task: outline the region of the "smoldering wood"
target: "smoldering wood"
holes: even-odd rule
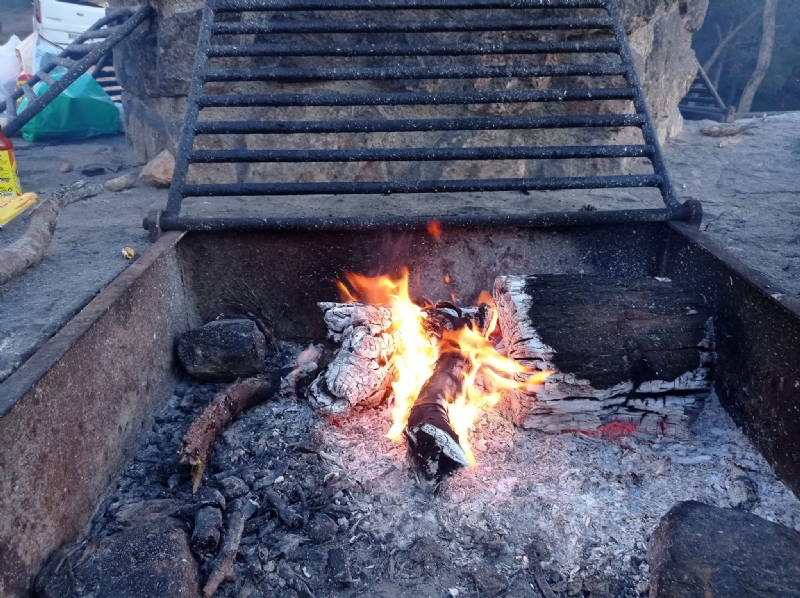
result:
[[[410,411],[405,433],[410,455],[417,468],[427,479],[439,481],[469,466],[469,462],[459,444],[459,438],[450,425],[447,413],[447,403],[461,393],[469,364],[467,359],[457,352],[448,352],[441,355],[435,365],[433,373],[422,388],[414,405]]]
[[[246,498],[241,498],[236,500],[230,505],[226,529],[222,546],[213,564],[208,578],[203,587],[203,598],[211,598],[216,592],[221,584],[225,581],[233,580],[235,576],[233,566],[239,547],[245,523],[256,511],[259,505]]]
[[[329,337],[336,342],[341,342],[341,347],[334,358],[309,387],[308,398],[314,406],[336,414],[344,413],[354,405],[375,406],[381,403],[389,393],[393,372],[390,360],[396,349],[396,340],[391,331],[391,312],[386,308],[353,303],[320,303],[324,319],[328,327]]]
[[[192,467],[193,493],[196,493],[201,483],[210,449],[217,437],[238,413],[272,397],[279,387],[279,379],[277,375],[265,375],[257,378],[251,378],[234,383],[213,397],[210,403],[192,423],[184,434],[179,450],[183,461],[188,461]]]
[[[590,431],[612,422],[635,426],[647,432],[671,435],[682,435],[710,392],[714,351],[712,309],[700,295],[664,278],[617,279],[591,276],[544,275],[499,277],[494,286],[504,343],[509,357],[519,361],[533,370],[554,372],[543,385],[507,392],[508,405],[515,423],[525,428],[554,432],[574,430]]]

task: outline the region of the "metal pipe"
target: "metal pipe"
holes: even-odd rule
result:
[[[516,90],[447,92],[395,92],[349,93],[332,92],[285,94],[234,94],[204,95],[199,98],[200,108],[219,107],[278,107],[301,106],[364,106],[387,105],[455,105],[501,103],[624,100],[632,100],[637,92],[632,88],[583,88],[574,89]]]
[[[254,34],[363,33],[416,33],[439,32],[555,30],[605,30],[614,29],[611,19],[600,17],[582,19],[578,18],[498,19],[463,20],[443,19],[439,20],[363,21],[277,21],[218,22],[212,25],[212,35]]]
[[[659,175],[622,175],[615,176],[491,179],[381,181],[377,182],[355,181],[311,183],[242,183],[220,184],[186,184],[181,186],[180,191],[186,197],[239,196],[255,196],[376,194],[506,191],[530,191],[576,189],[658,187],[664,182]]]
[[[372,10],[465,9],[515,9],[538,8],[604,8],[608,0],[403,0],[399,2],[395,0],[207,0],[213,4],[213,9],[219,12],[244,11],[261,11],[356,10]]]
[[[213,121],[196,123],[196,134],[288,134],[398,132],[473,130],[547,129],[564,128],[605,127],[642,127],[646,120],[646,116],[635,114],[625,115],[602,115],[515,117],[471,117],[436,119],[411,119],[389,120],[380,119],[309,121]]]
[[[372,44],[342,44],[332,45],[301,43],[286,43],[210,45],[208,57],[249,57],[272,56],[282,57],[329,56],[359,57],[380,56],[454,56],[477,55],[534,54],[563,53],[618,53],[620,44],[613,40],[580,40],[564,42],[456,43],[444,44],[390,44],[386,45]]]
[[[615,65],[590,64],[534,65],[468,66],[440,66],[428,67],[406,66],[320,68],[270,68],[248,69],[202,69],[195,74],[205,82],[266,81],[292,82],[358,80],[439,79],[509,78],[514,77],[611,76],[622,76],[626,74],[626,68],[621,64]]]
[[[596,146],[506,147],[434,148],[409,148],[337,150],[193,150],[189,158],[190,163],[290,163],[335,162],[398,161],[496,160],[560,159],[593,158],[652,157],[654,150],[651,146],[639,145],[600,145]]]

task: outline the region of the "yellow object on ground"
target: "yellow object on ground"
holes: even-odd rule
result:
[[[129,247],[124,247],[122,250],[123,257],[127,260],[132,260],[135,256],[135,251],[133,248]]]
[[[34,192],[29,192],[24,194],[11,197],[0,197],[0,225],[5,224],[23,212],[38,201],[38,197]]]

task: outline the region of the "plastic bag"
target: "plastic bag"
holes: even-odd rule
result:
[[[0,100],[4,103],[7,96],[13,93],[18,78],[22,70],[16,51],[21,42],[17,36],[12,36],[8,42],[0,47]]]
[[[119,130],[119,112],[110,97],[89,73],[85,73],[49,104],[43,111],[22,127],[22,136],[27,141],[36,141],[46,139],[60,139],[77,140],[103,135],[117,134]],[[41,96],[49,87],[41,81],[34,88],[36,95]],[[27,99],[23,98],[18,112],[22,112],[27,106]],[[60,79],[62,74],[52,74],[54,79]]]

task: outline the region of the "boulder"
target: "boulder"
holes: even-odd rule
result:
[[[692,501],[678,503],[664,516],[651,537],[648,554],[651,575],[650,586],[650,598],[740,598],[758,596],[800,597],[800,533],[790,528],[770,522],[739,509],[723,509]]]
[[[214,381],[234,380],[240,377],[252,376],[265,371],[265,360],[267,353],[267,344],[263,334],[251,319],[230,319],[211,322],[198,329],[186,332],[178,340],[177,352],[179,360],[189,374],[200,379]]]
[[[175,167],[175,160],[172,154],[165,149],[149,162],[142,170],[139,176],[139,180],[145,185],[158,188],[163,187],[170,187]]]

